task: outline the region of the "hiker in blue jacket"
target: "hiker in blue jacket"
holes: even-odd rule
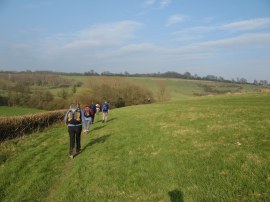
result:
[[[103,113],[102,119],[102,123],[108,122],[107,121],[108,117],[109,109],[110,108],[108,103],[107,102],[106,100],[102,106],[102,115]]]
[[[92,110],[93,114],[91,114],[91,115],[92,123],[91,121],[92,125],[94,122],[96,111],[96,105],[92,102],[90,105],[90,109]]]
[[[74,158],[75,155],[81,152],[81,140],[82,122],[85,129],[86,127],[86,121],[82,109],[80,109],[80,105],[78,104],[76,105],[71,103],[70,108],[67,112],[64,118],[65,121],[68,126],[68,131],[70,139],[70,147],[69,154],[70,158]],[[75,142],[76,140],[76,154],[74,154],[74,152]]]

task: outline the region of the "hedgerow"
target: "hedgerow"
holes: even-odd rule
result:
[[[47,127],[48,127],[54,123],[61,121],[63,121],[66,110],[56,110],[58,111],[53,111],[45,112],[34,114],[21,116],[1,117],[0,118],[0,141],[1,141],[14,138],[37,131],[39,131]]]

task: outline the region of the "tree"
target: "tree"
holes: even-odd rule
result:
[[[59,90],[58,93],[57,93],[59,97],[64,98],[62,99],[66,99],[68,95],[68,94],[67,90],[63,88],[60,92]]]
[[[186,79],[190,79],[191,77],[191,73],[187,72],[186,73],[185,71],[184,76]]]
[[[260,80],[260,85],[267,86],[268,85],[268,81],[266,80]]]
[[[258,85],[258,81],[255,79],[253,83],[254,85]]]
[[[170,96],[169,93],[167,86],[167,85],[164,80],[158,80],[157,82],[158,92],[157,90],[159,100],[163,102],[163,101],[168,100]]]
[[[72,92],[74,95],[76,93],[77,89],[76,90],[76,85],[73,85]]]
[[[243,78],[242,78],[238,81],[243,84],[247,83],[247,79]]]

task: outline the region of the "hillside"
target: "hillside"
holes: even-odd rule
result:
[[[49,110],[62,109],[68,107],[70,103],[78,101],[84,105],[91,102],[102,103],[105,99],[110,101],[112,107],[118,107],[145,104],[149,97],[152,102],[159,102],[189,99],[189,98],[210,95],[230,94],[252,92],[259,92],[265,89],[269,90],[269,87],[265,87],[261,85],[257,85],[221,82],[215,81],[195,80],[148,77],[140,77],[84,76],[61,75],[50,72],[45,73],[15,73],[11,74],[5,73],[0,73],[1,82],[0,83],[0,105],[19,106]]]
[[[17,201],[21,200],[32,201],[38,200],[43,201],[270,201],[270,159],[269,154],[270,143],[269,94],[247,94],[240,95],[198,97],[186,100],[166,102],[158,104],[144,105],[115,109],[111,112],[108,123],[103,124],[99,121],[93,125],[89,136],[83,135],[82,140],[83,149],[82,153],[72,160],[68,158],[68,139],[67,128],[62,124],[57,125],[43,132],[34,134],[21,138],[2,142],[0,149],[0,201]]]

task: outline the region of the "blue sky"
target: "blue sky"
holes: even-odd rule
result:
[[[138,73],[148,73],[174,71],[181,73],[189,72],[200,76],[213,75],[222,76],[227,79],[238,78],[245,78],[250,81],[257,80],[270,80],[270,0],[264,0],[130,0],[4,0],[0,0],[0,70],[15,70],[19,71],[28,70],[49,70],[67,72],[83,72],[94,70],[100,73],[104,71]]]

